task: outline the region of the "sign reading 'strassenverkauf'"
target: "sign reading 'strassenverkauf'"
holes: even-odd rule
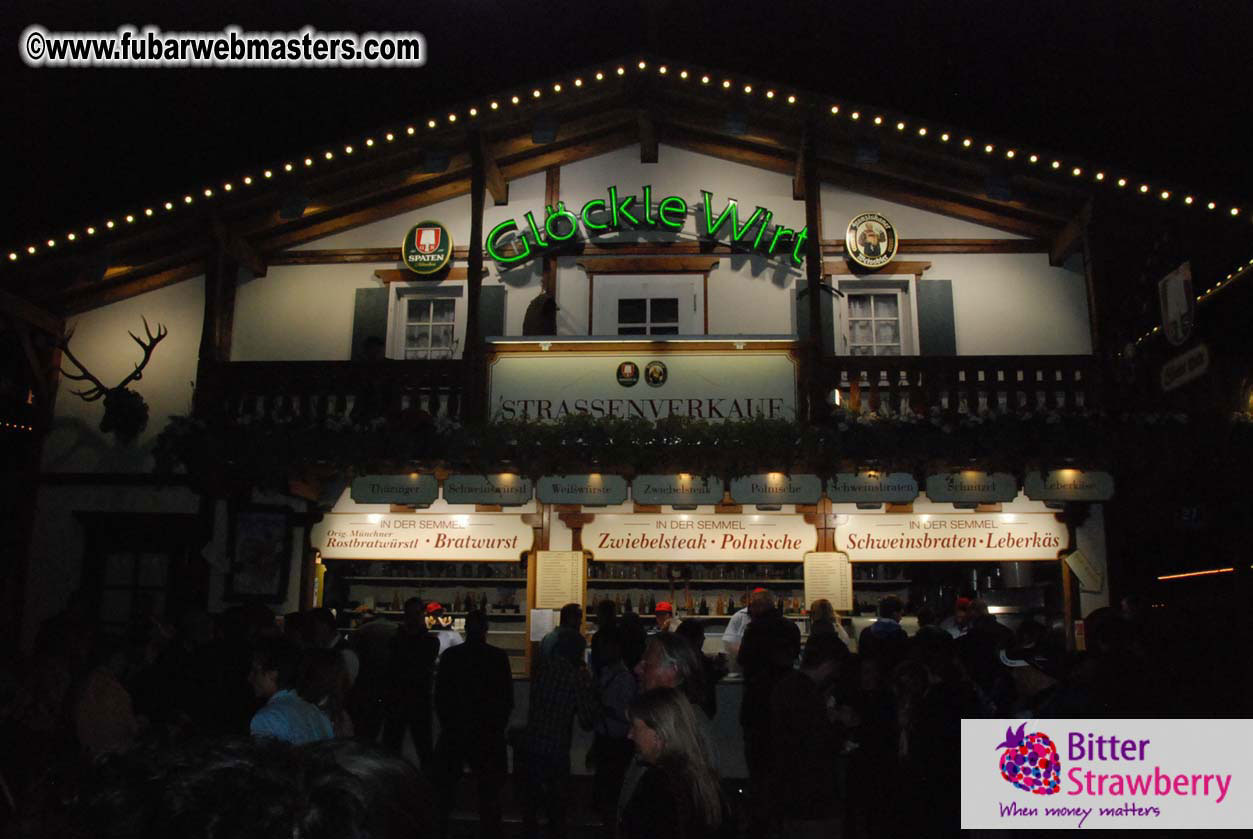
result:
[[[418,506],[429,505],[438,498],[438,483],[435,475],[414,473],[407,475],[368,475],[355,478],[351,485],[351,499],[359,503],[382,503]]]
[[[567,475],[543,476],[536,484],[538,501],[548,504],[579,504],[587,506],[605,506],[625,503],[627,496],[627,482],[621,475],[583,474],[581,475]]]
[[[492,504],[506,506],[518,506],[529,502],[533,495],[533,487],[530,479],[511,473],[500,473],[487,475],[451,475],[443,483],[443,497],[446,502],[456,504]]]

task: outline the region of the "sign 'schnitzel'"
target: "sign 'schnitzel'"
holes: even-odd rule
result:
[[[643,185],[641,197],[619,194],[617,186],[608,186],[607,197],[588,200],[576,215],[561,202],[554,206],[546,206],[544,220],[537,221],[532,211],[524,213],[525,230],[514,220],[507,220],[493,227],[486,239],[488,255],[503,266],[517,265],[565,245],[580,235],[590,237],[627,229],[663,230],[678,233],[685,226],[689,209],[688,202],[680,196],[670,195],[654,201],[651,185]],[[729,199],[721,211],[715,215],[712,192],[702,190],[702,206],[697,215],[703,225],[699,235],[712,240],[728,227],[731,245],[769,257],[784,253],[797,266],[803,264],[803,250],[809,234],[807,227],[798,231],[779,225],[771,226],[772,211],[758,205],[741,224],[739,205],[734,199]]]

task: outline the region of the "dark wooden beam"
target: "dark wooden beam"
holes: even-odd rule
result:
[[[507,205],[509,192],[508,184],[487,144],[483,134],[477,132],[471,142],[478,142],[478,159],[482,161],[483,170],[486,181],[486,187],[492,196],[495,206]]]
[[[807,383],[806,405],[803,415],[811,421],[818,421],[828,414],[823,377],[817,374],[822,364],[824,348],[821,308],[826,299],[825,293],[820,293],[820,287],[827,282],[822,258],[821,193],[814,152],[814,132],[812,126],[807,126],[802,138],[802,150],[798,157],[801,180],[801,191],[805,206],[806,234],[806,249],[805,266],[808,290],[809,346],[804,356],[809,363],[805,379]]]
[[[1061,265],[1073,254],[1082,249],[1085,233],[1091,218],[1091,204],[1089,203],[1054,236],[1050,244],[1049,257],[1050,265],[1057,266]]]
[[[117,282],[102,288],[83,290],[74,296],[66,298],[63,304],[67,315],[79,313],[133,297],[178,283],[205,273],[204,261],[200,261],[151,274],[130,277],[124,282]]]
[[[659,256],[588,257],[579,259],[575,263],[591,274],[601,275],[608,274],[688,273],[702,273],[715,269],[720,260],[706,256],[695,256],[663,255]]]
[[[640,148],[640,162],[644,164],[657,163],[659,158],[658,139],[652,115],[647,109],[641,109],[638,114],[638,128]]]
[[[829,261],[823,263],[822,269],[824,274],[841,276],[856,275],[914,275],[919,276],[931,268],[932,263],[925,261],[903,261],[895,260],[877,269],[869,269],[843,262]]]
[[[1043,240],[1011,238],[996,239],[919,238],[900,240],[898,254],[1014,254],[1049,253],[1049,244]],[[363,264],[399,261],[399,250],[396,246],[370,248],[318,249],[283,251],[270,255],[267,260],[270,266],[301,265]],[[574,252],[587,256],[639,254],[650,255],[673,254],[731,254],[741,252],[725,244],[705,241],[678,240],[674,241],[603,243],[596,245],[585,244],[572,246]],[[843,240],[823,240],[822,247],[823,256],[844,255],[845,248]],[[559,199],[559,190],[546,185],[545,205],[553,206]],[[464,262],[468,253],[467,247],[454,247],[453,262]],[[552,174],[550,180],[556,181],[559,169],[554,167],[545,171]]]
[[[224,248],[218,248],[210,257],[206,264],[204,284],[204,306],[202,331],[199,353],[200,364],[225,362],[230,360],[237,281],[240,266]]]
[[[793,200],[803,201],[806,197],[806,185],[805,181],[807,165],[812,164],[812,150],[807,150],[807,138],[802,135],[802,140],[796,155],[795,168],[792,181]]]
[[[0,289],[0,311],[59,339],[64,332],[64,320],[41,307],[23,298]]]
[[[544,254],[542,265],[542,292],[555,301],[557,290],[557,274],[558,262],[557,257],[551,254]],[[560,167],[552,166],[545,169],[545,205],[555,207],[560,201]]]
[[[469,278],[469,269],[465,267],[452,267],[433,275],[419,275],[407,269],[379,269],[374,271],[374,276],[385,284],[418,281],[429,282],[442,280],[463,281]],[[485,269],[481,269],[481,277],[486,277],[489,272]]]
[[[282,251],[271,255],[268,259],[270,265],[318,265],[341,264],[361,264],[400,261],[401,256],[399,247],[381,247],[377,248],[317,249]],[[456,248],[453,258],[457,259]]]
[[[877,165],[872,167],[856,163],[850,150],[837,153],[830,145],[815,146],[815,162],[821,179],[856,191],[963,219],[1021,235],[1043,238],[1051,237],[1071,214],[1052,207],[1043,210],[1016,202],[996,201],[973,191],[969,181],[941,175],[921,167],[902,164],[892,169]],[[698,121],[691,115],[662,112],[659,129],[665,142],[765,169],[795,175],[795,149],[784,138],[761,131],[734,137],[723,134]]]
[[[472,422],[486,417],[486,372],[481,324],[481,288],[484,263],[483,247],[485,199],[487,175],[482,142],[471,142],[471,176],[470,180],[471,210],[470,239],[468,243],[467,314],[464,357],[469,367],[470,379],[463,403],[463,417]]]
[[[244,267],[255,277],[265,277],[267,270],[267,266],[263,257],[244,239],[232,230],[228,229],[219,216],[214,216],[211,220],[211,228],[216,242],[219,249],[240,266]]]

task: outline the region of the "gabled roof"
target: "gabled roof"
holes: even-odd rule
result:
[[[1058,260],[1073,248],[1093,201],[1110,202],[1129,217],[1158,217],[1163,213],[1228,225],[1249,222],[1248,208],[1068,156],[871,106],[682,63],[644,57],[598,65],[553,79],[477,98],[450,109],[225,177],[220,181],[102,217],[73,231],[7,251],[3,288],[59,313],[82,310],[200,274],[216,238],[257,271],[275,255],[337,232],[467,193],[474,157],[486,159],[492,195],[502,204],[511,180],[636,143],[645,161],[663,143],[778,172],[796,174],[802,148],[809,139],[820,178],[855,191],[1015,233],[1037,241]],[[293,218],[280,211],[293,201],[305,208]]]

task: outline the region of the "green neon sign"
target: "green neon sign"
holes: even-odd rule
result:
[[[545,206],[542,219],[538,219],[533,211],[527,211],[520,220],[506,220],[492,228],[485,241],[489,256],[502,266],[514,266],[535,258],[578,238],[589,238],[609,232],[635,229],[679,232],[685,227],[689,210],[689,203],[679,195],[668,195],[654,203],[652,185],[642,185],[642,196],[620,194],[616,185],[607,187],[606,198],[590,199],[576,214],[561,201],[554,206]],[[743,221],[738,203],[732,198],[715,214],[713,193],[702,189],[701,216],[704,228],[697,232],[702,238],[715,239],[726,229],[732,246],[770,258],[786,256],[796,267],[804,263],[803,249],[808,236],[807,227],[798,231],[778,225],[771,227],[773,212],[759,205]]]

